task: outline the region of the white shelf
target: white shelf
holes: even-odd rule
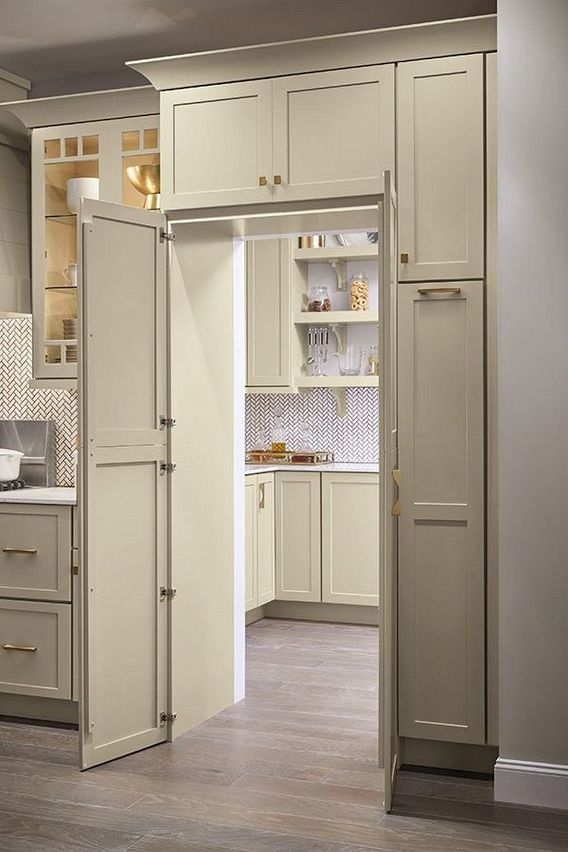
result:
[[[313,311],[311,312],[300,312],[295,314],[294,319],[294,323],[298,325],[316,325],[323,324],[328,325],[351,324],[378,324],[378,312],[374,311],[340,311],[318,312]]]
[[[300,388],[321,387],[334,388],[363,387],[379,388],[379,376],[338,376],[324,376],[320,377],[300,376],[295,379],[296,386]]]
[[[298,261],[317,262],[328,262],[340,260],[347,261],[358,261],[371,260],[378,257],[379,253],[377,244],[369,244],[369,245],[353,246],[331,246],[311,248],[295,248],[293,254],[294,260]]]

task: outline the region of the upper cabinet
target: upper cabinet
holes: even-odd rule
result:
[[[463,56],[402,63],[397,68],[397,178],[399,209],[399,281],[482,278],[484,273],[484,122],[483,55]]]
[[[158,115],[135,118],[93,122],[36,129],[32,135],[32,277],[34,328],[34,376],[40,379],[76,378],[77,372],[77,215],[79,198],[86,196],[142,208],[146,202],[146,194],[135,187],[126,173],[130,166],[157,166],[159,161]],[[147,193],[152,188],[150,175],[145,176]]]
[[[377,194],[381,191],[383,171],[394,167],[394,65],[384,65],[216,86],[207,86],[163,92],[161,98],[162,141],[165,153],[162,180],[162,201],[164,210]]]

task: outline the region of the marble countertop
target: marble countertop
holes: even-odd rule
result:
[[[279,464],[273,465],[245,464],[245,475],[283,471],[290,472],[319,472],[336,473],[340,472],[353,473],[379,473],[379,464],[349,463],[330,463],[326,464],[310,464],[306,465],[298,464]]]
[[[76,505],[77,500],[76,495],[76,489],[71,487],[54,487],[50,488],[42,487],[32,487],[14,491],[0,492],[0,503],[34,504],[53,505],[68,505],[72,506]]]

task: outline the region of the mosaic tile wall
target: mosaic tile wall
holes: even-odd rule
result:
[[[30,389],[28,383],[32,375],[32,321],[30,316],[12,318],[0,318],[0,419],[49,419],[56,422],[56,469],[57,485],[62,486],[73,485],[74,473],[72,453],[74,449],[77,432],[77,391],[54,389]]]
[[[337,415],[335,398],[330,390],[318,388],[298,395],[276,394],[247,394],[245,406],[245,434],[246,450],[253,449],[257,443],[260,429],[264,428],[268,438],[273,425],[277,406],[281,407],[288,443],[292,449],[299,449],[302,423],[307,420],[310,424],[314,449],[331,450],[338,462],[378,463],[379,418],[378,407],[378,388],[347,388],[347,413],[343,418]]]

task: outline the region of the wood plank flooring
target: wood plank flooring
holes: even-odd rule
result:
[[[513,850],[568,850],[568,816],[493,805],[490,781],[401,772],[396,815],[381,815],[382,774],[377,765],[377,629],[367,627],[265,620],[247,628],[247,698],[170,745],[163,745],[81,774],[77,770],[77,739],[75,731],[0,722],[0,848],[1,852],[95,850],[146,852],[237,850],[249,852],[360,852],[371,849],[387,852],[509,852]]]

